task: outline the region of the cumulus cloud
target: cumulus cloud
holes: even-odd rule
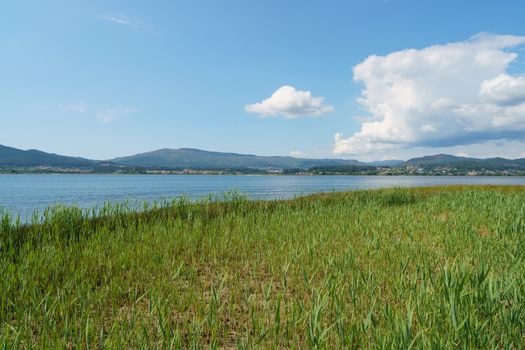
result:
[[[502,74],[497,77],[483,82],[481,86],[481,95],[494,103],[502,105],[516,105],[525,102],[525,77],[514,77],[507,74]]]
[[[324,113],[332,112],[334,108],[326,103],[323,97],[313,97],[310,91],[304,91],[296,90],[294,87],[285,85],[276,90],[271,96],[261,102],[245,106],[245,110],[250,113],[257,113],[264,117],[274,117],[281,116],[285,118],[290,119],[308,116],[318,116]]]
[[[477,35],[466,41],[433,46],[421,49],[409,49],[391,53],[385,56],[371,56],[353,68],[354,80],[363,84],[364,88],[358,102],[369,114],[368,119],[361,123],[360,130],[346,139],[341,133],[335,135],[334,154],[354,154],[419,146],[426,147],[445,147],[499,140],[523,139],[525,135],[525,77],[510,74],[507,69],[518,55],[510,49],[525,44],[525,36],[495,35],[485,33]]]
[[[127,107],[117,107],[113,108],[107,108],[99,110],[96,115],[97,119],[101,122],[105,124],[113,122],[122,118],[126,115],[130,114],[135,112],[135,109]]]

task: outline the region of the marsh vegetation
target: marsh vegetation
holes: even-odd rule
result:
[[[524,348],[525,342],[525,190],[521,187],[455,187],[393,189],[320,194],[288,200],[252,201],[235,194],[193,202],[183,199],[147,207],[139,211],[118,204],[91,211],[70,207],[54,207],[26,224],[3,215],[0,224],[0,343],[3,348],[255,348]]]

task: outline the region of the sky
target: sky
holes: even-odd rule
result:
[[[34,148],[59,154],[105,159],[163,148],[189,148],[266,155],[289,155],[314,158],[347,158],[363,160],[403,159],[437,153],[482,157],[502,156],[512,158],[525,157],[525,2],[521,0],[339,0],[254,0],[78,1],[66,0],[28,1],[22,0],[3,3],[0,15],[0,144],[25,149]]]

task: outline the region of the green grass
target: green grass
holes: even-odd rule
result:
[[[222,201],[206,200],[197,203],[181,200],[136,212],[123,206],[108,206],[100,210],[88,212],[73,208],[55,208],[26,226],[4,217],[0,222],[0,348],[391,348],[400,349],[484,348],[521,349],[525,346],[525,189],[520,187],[439,187],[322,194],[283,201],[252,201],[233,195]]]

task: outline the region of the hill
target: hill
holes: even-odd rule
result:
[[[118,164],[148,168],[168,168],[172,169],[181,168],[204,169],[223,169],[248,168],[269,169],[273,168],[284,169],[306,169],[316,166],[341,165],[364,165],[366,164],[355,160],[331,159],[308,159],[280,156],[261,156],[245,154],[214,152],[188,148],[182,148],[180,149],[163,149],[150,152],[137,154],[132,156],[115,158],[109,161]]]
[[[32,149],[28,150],[22,150],[6,146],[0,145],[0,166],[5,167],[52,167],[75,168],[92,168],[99,162],[92,160],[76,157],[63,156]]]
[[[19,172],[30,171],[52,171],[108,173],[114,172],[125,173],[145,172],[151,170],[159,170],[178,171],[184,169],[190,169],[198,171],[216,170],[221,171],[264,172],[276,169],[283,169],[285,173],[300,173],[306,171],[327,174],[384,174],[391,175],[412,174],[415,168],[424,169],[425,173],[440,171],[444,168],[453,169],[454,174],[466,174],[471,171],[486,173],[519,173],[525,171],[525,158],[511,160],[499,157],[482,159],[440,154],[414,158],[407,161],[393,160],[365,162],[349,159],[321,159],[299,158],[284,156],[262,156],[247,154],[216,152],[189,148],[171,149],[164,149],[128,156],[115,158],[107,161],[94,160],[78,157],[64,156],[33,149],[27,150],[22,150],[11,147],[0,145],[0,169]],[[418,174],[422,172],[416,169]]]
[[[427,156],[411,159],[405,162],[404,166],[409,167],[419,167],[427,169],[430,169],[438,167],[447,167],[460,169],[481,170],[479,169],[494,170],[525,170],[525,159],[517,159],[513,160],[499,157],[482,159],[465,157],[461,157],[444,154],[439,154],[437,155]]]

